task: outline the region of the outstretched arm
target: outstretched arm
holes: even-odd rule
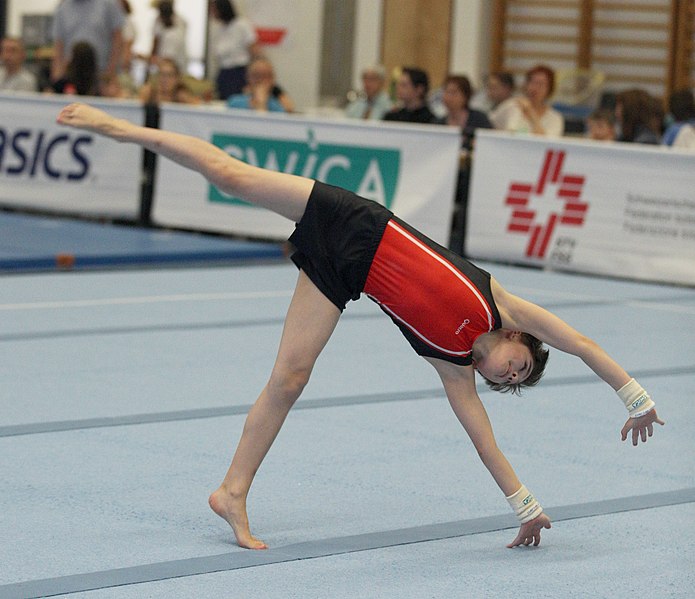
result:
[[[480,458],[504,494],[521,522],[518,536],[507,546],[511,548],[520,545],[539,545],[542,528],[550,528],[550,518],[544,513],[538,503],[518,479],[512,467],[497,445],[487,413],[476,391],[474,373],[472,367],[457,366],[440,360],[429,360],[440,376],[451,407],[472,441]]]
[[[295,222],[300,220],[314,184],[313,180],[293,175],[266,170],[249,165],[230,156],[221,149],[203,140],[190,136],[163,130],[139,126],[122,119],[117,119],[98,109],[84,104],[74,103],[63,108],[57,119],[57,123],[88,131],[122,142],[134,143],[199,173],[224,193],[240,198],[273,211]]]
[[[631,414],[620,433],[624,441],[631,430],[633,445],[637,445],[640,437],[644,443],[648,436],[653,436],[653,423],[664,424],[658,417],[653,403],[646,393],[630,376],[599,344],[580,333],[554,314],[534,304],[507,292],[493,279],[493,294],[500,310],[505,328],[527,332],[552,347],[581,358],[596,374],[617,392]],[[647,412],[641,408],[652,406]]]

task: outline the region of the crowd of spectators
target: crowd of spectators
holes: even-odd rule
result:
[[[152,44],[150,54],[138,57],[133,50],[136,31],[128,0],[61,0],[55,11],[53,21],[53,46],[49,80],[42,85],[34,73],[25,66],[26,53],[21,39],[11,37],[3,38],[0,53],[0,91],[29,91],[124,98],[137,98],[147,103],[171,102],[200,104],[215,100],[230,107],[275,112],[295,112],[294,102],[276,81],[272,63],[264,56],[253,23],[238,13],[232,0],[209,1],[209,39],[210,70],[205,80],[197,80],[188,73],[189,56],[186,46],[186,20],[177,13],[174,0],[152,0],[151,5],[158,13],[151,34]],[[475,91],[467,75],[452,73],[433,91],[427,71],[415,66],[400,66],[390,77],[382,65],[367,66],[361,73],[362,88],[353,92],[343,114],[348,118],[457,126],[461,131],[462,154],[471,154],[477,128],[490,128],[519,133],[561,137],[566,129],[564,115],[552,106],[556,75],[553,68],[540,64],[526,71],[518,87],[513,73],[505,72],[489,73],[481,90]],[[678,90],[668,100],[668,106],[642,89],[627,89],[615,94],[585,120],[586,139],[663,145],[680,148],[695,148],[695,107],[692,90]],[[133,75],[133,64],[136,59],[146,62],[144,81],[137,82]]]

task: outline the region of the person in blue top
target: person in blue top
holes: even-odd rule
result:
[[[291,103],[282,90],[275,85],[275,78],[272,64],[266,58],[257,58],[252,61],[247,70],[247,86],[244,93],[231,95],[227,100],[227,106],[231,108],[255,110],[265,112],[292,112]]]

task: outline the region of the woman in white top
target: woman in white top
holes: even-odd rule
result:
[[[507,101],[504,109],[500,108],[492,119],[495,128],[513,132],[526,133],[549,136],[561,136],[564,132],[564,117],[549,105],[549,98],[553,95],[555,84],[555,75],[552,69],[544,65],[538,65],[526,72],[523,96],[516,97]]]
[[[159,15],[154,23],[153,34],[154,40],[151,61],[155,65],[160,58],[167,58],[174,61],[181,73],[186,73],[188,69],[188,59],[186,43],[186,33],[187,25],[184,19],[174,13],[173,0],[156,0],[153,4],[159,9]]]
[[[216,86],[218,95],[221,100],[226,100],[229,96],[241,93],[246,84],[246,69],[252,58],[256,57],[260,54],[256,31],[250,22],[245,18],[238,15],[230,0],[214,0],[211,5],[211,15],[221,23],[216,32],[212,48],[219,71],[216,78]]]

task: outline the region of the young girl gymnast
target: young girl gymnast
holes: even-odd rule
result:
[[[230,525],[240,547],[263,550],[267,545],[251,534],[245,505],[253,479],[290,410],[307,383],[318,356],[329,339],[347,302],[365,293],[394,321],[414,350],[436,369],[455,415],[471,439],[481,459],[520,520],[520,530],[508,547],[540,543],[542,529],[552,526],[538,501],[522,484],[496,443],[486,411],[475,388],[476,370],[494,390],[517,392],[523,387],[536,384],[542,376],[548,353],[543,344],[577,356],[617,393],[630,414],[621,432],[623,441],[631,434],[633,446],[653,435],[653,423],[663,424],[648,393],[598,345],[546,310],[506,291],[490,274],[424,236],[382,206],[343,189],[298,176],[266,170],[243,163],[208,142],[189,136],[136,125],[84,104],[70,104],[59,113],[58,122],[124,142],[135,143],[199,173],[225,193],[273,211],[297,223],[290,240],[297,249],[292,258],[300,272],[285,321],[277,357],[268,382],[248,414],[236,452],[221,485],[209,496],[210,507]]]

